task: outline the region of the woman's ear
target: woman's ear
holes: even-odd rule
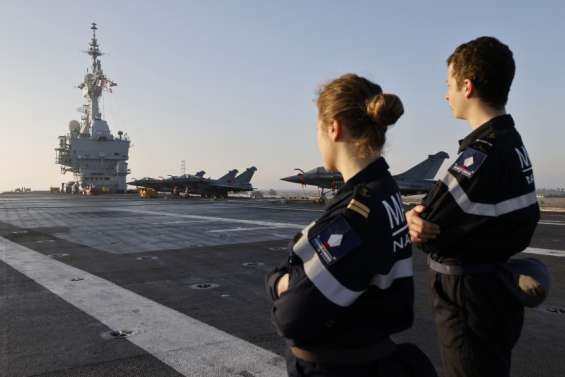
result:
[[[343,128],[341,122],[337,120],[333,120],[330,124],[328,128],[328,134],[330,138],[333,142],[336,142],[341,140],[343,136]]]

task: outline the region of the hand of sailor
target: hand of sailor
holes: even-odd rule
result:
[[[285,274],[279,278],[276,284],[276,292],[278,297],[280,297],[282,293],[286,292],[288,290],[289,280],[289,274],[287,273]]]
[[[437,225],[427,221],[421,218],[421,215],[426,209],[423,205],[418,205],[406,213],[407,222],[409,227],[409,231],[412,242],[416,244],[424,243],[428,241],[436,238],[440,232],[440,227]]]

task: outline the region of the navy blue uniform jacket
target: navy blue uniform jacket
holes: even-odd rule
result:
[[[510,115],[503,115],[494,118],[476,129],[460,142],[459,155],[456,161],[425,199],[423,203],[427,208],[423,218],[439,225],[441,229],[438,238],[423,244],[424,251],[429,252],[434,260],[450,264],[482,264],[504,262],[511,256],[524,250],[529,244],[540,217],[540,213],[535,191],[535,185],[532,165],[526,149]]]
[[[413,275],[412,252],[405,215],[397,185],[388,171],[388,166],[383,158],[379,158],[348,181],[339,191],[321,217],[296,235],[290,244],[288,262],[269,273],[266,278],[267,292],[273,301],[272,320],[279,334],[288,340],[289,344],[306,348],[321,347],[335,349],[348,349],[369,346],[392,334],[411,327],[413,320]],[[289,289],[278,298],[275,292],[276,282],[284,273],[289,273]]]

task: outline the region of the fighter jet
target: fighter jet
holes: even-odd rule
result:
[[[225,184],[226,185],[234,184],[238,171],[237,169],[233,169],[223,176],[217,179],[205,178],[204,177],[205,172],[203,171],[196,173],[197,177],[202,178],[198,181],[190,180],[179,180],[178,183],[181,188],[187,193],[199,195],[206,198],[210,197],[227,198],[229,190],[224,189]]]
[[[211,184],[203,187],[199,190],[190,189],[190,192],[199,194],[204,197],[228,198],[228,192],[236,192],[253,191],[254,189],[250,182],[257,169],[256,167],[252,166],[235,178],[232,177],[226,178],[226,176],[216,180]]]
[[[145,178],[128,182],[129,185],[140,187],[152,188],[160,192],[169,192],[176,194],[183,192],[187,194],[194,194],[206,197],[227,198],[229,192],[253,191],[250,181],[254,173],[258,169],[251,167],[237,177],[238,170],[234,169],[218,179],[204,178],[205,172],[200,171],[193,175],[189,174],[178,176],[169,176],[169,178],[158,179],[152,178]]]
[[[217,185],[227,189],[231,192],[235,192],[252,191],[254,190],[250,182],[257,169],[257,168],[253,166],[248,168],[242,173],[233,180],[233,182],[223,182]]]
[[[159,192],[172,192],[174,185],[172,185],[172,180],[168,179],[159,179],[146,177],[139,179],[135,179],[126,183],[129,185],[138,187],[149,188],[153,189]]]
[[[427,159],[421,162],[403,173],[393,176],[397,183],[402,194],[407,195],[419,194],[428,192],[433,186],[435,182],[434,178],[442,164],[444,160],[450,158],[446,152],[441,151],[433,155],[429,155]],[[325,189],[338,190],[343,184],[343,176],[338,172],[329,172],[323,167],[318,167],[305,172],[300,169],[296,169],[299,173],[295,175],[280,179],[285,181],[299,184],[316,186],[322,189],[322,198]]]
[[[158,177],[160,178],[143,178],[139,180],[134,180],[126,184],[139,187],[152,188],[159,192],[165,192],[178,193],[182,191],[186,191],[187,187],[197,190],[204,186],[208,186],[212,182],[217,181],[209,178],[204,178],[205,171],[200,171],[195,174],[186,174],[178,176],[170,175],[166,178]],[[226,179],[230,177],[234,178],[238,171],[234,169],[234,170],[228,172],[225,176],[219,179]]]

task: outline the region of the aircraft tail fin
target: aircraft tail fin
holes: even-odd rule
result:
[[[229,183],[234,180],[238,172],[238,170],[237,169],[233,169],[223,176],[217,179],[217,182],[222,183]]]
[[[396,177],[404,179],[413,180],[430,180],[434,178],[441,166],[444,160],[449,158],[449,155],[445,151],[441,151],[433,155],[429,155],[427,159],[414,166],[406,171],[402,173],[397,175]]]
[[[241,185],[250,183],[251,180],[254,174],[257,170],[257,168],[253,166],[252,167],[245,169],[247,170],[235,178],[235,184]]]

